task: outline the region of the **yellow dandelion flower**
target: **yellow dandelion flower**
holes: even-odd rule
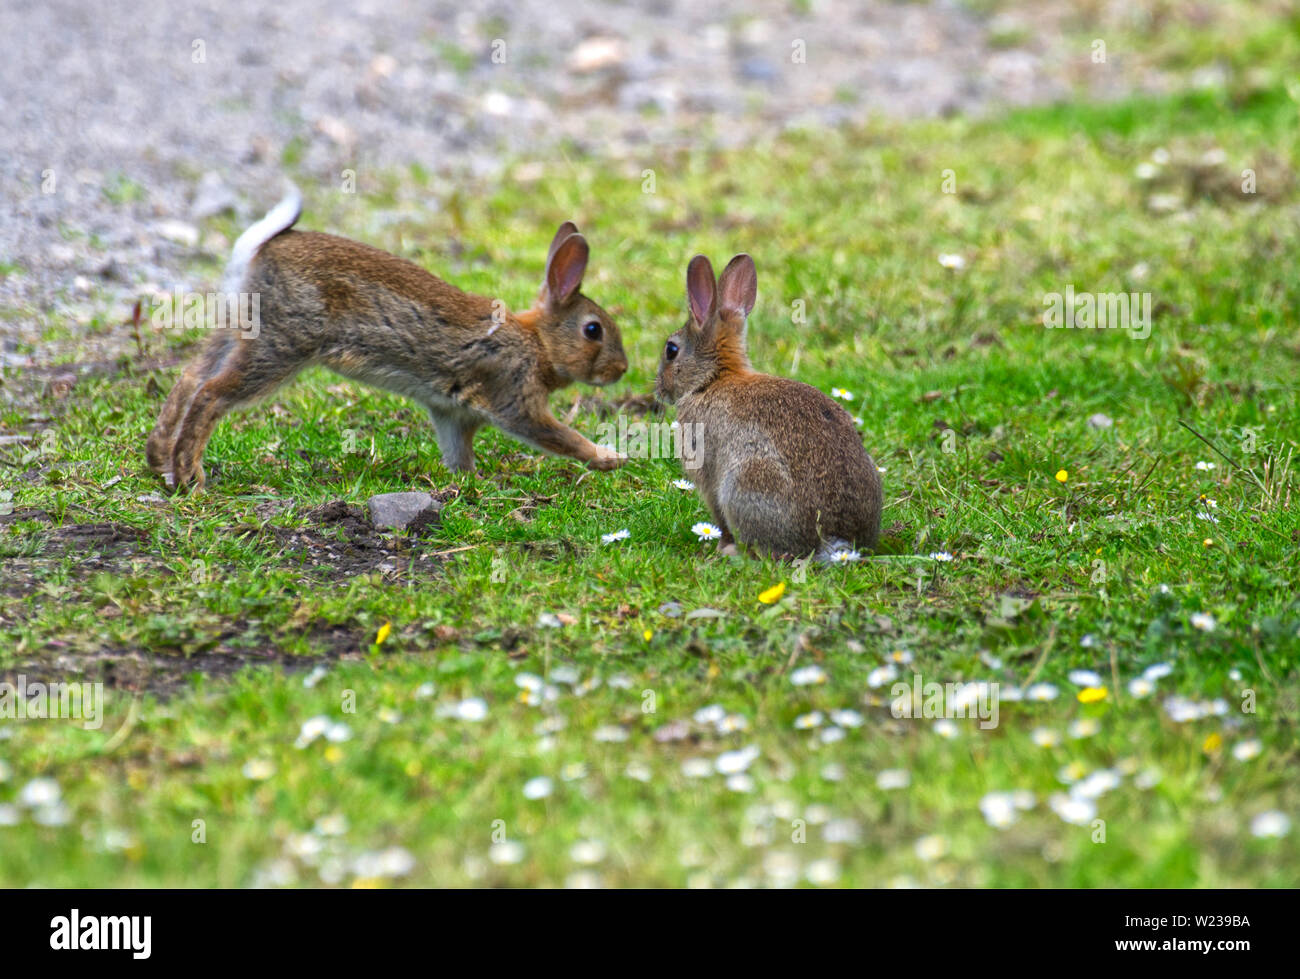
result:
[[[645,629],[643,633],[643,637],[645,641],[649,642],[653,637],[654,633],[652,629]]]
[[[375,645],[380,645],[387,639],[391,632],[391,622],[385,622],[378,630],[375,641]]]
[[[1202,746],[1202,750],[1206,753],[1212,753],[1216,752],[1222,747],[1223,739],[1219,733],[1215,732],[1209,735],[1205,740]]]
[[[779,600],[785,592],[786,588],[786,583],[782,581],[762,592],[758,597],[759,601],[764,604],[772,604]]]
[[[342,760],[344,756],[343,752],[337,745],[331,745],[324,751],[324,757],[327,762],[334,764]]]
[[[1060,469],[1055,475],[1056,480],[1061,483],[1065,483],[1069,477],[1068,471],[1064,469]]]
[[[1094,703],[1104,700],[1108,695],[1108,691],[1106,687],[1089,687],[1080,690],[1077,696],[1078,701],[1085,704]]]
[[[422,769],[420,761],[415,759],[413,759],[407,763],[404,770],[409,777],[416,777],[421,773]]]

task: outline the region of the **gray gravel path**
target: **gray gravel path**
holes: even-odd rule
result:
[[[921,116],[1050,99],[1066,90],[1060,61],[1026,44],[990,46],[990,24],[957,3],[859,3],[831,0],[694,3],[677,0],[415,3],[398,0],[323,0],[180,2],[161,0],[6,0],[0,8],[0,34],[10,42],[0,63],[0,188],[7,210],[0,228],[0,261],[26,270],[0,280],[0,363],[23,364],[42,312],[59,311],[81,322],[152,287],[171,288],[194,250],[222,253],[229,243],[204,228],[209,215],[229,210],[246,222],[275,197],[286,156],[301,175],[335,182],[344,168],[367,171],[417,162],[431,172],[492,174],[504,159],[544,155],[562,141],[617,159],[678,145],[742,143],[790,125],[834,125],[876,113]]]

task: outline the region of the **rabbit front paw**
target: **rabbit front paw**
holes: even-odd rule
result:
[[[629,457],[620,454],[615,450],[602,446],[597,446],[595,454],[587,463],[590,469],[601,471],[611,471],[625,465]]]

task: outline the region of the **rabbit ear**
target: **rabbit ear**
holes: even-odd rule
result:
[[[546,264],[548,269],[554,256],[560,245],[565,239],[574,234],[579,233],[576,225],[571,221],[567,221],[560,225],[548,249]]]
[[[708,258],[702,255],[696,255],[689,263],[687,274],[687,292],[692,319],[697,327],[702,327],[709,319],[716,307],[716,287],[714,274]]]
[[[589,256],[589,246],[582,234],[572,233],[562,240],[555,250],[548,264],[546,275],[546,291],[549,302],[555,306],[564,305],[577,292],[582,282]]]
[[[756,303],[757,289],[756,269],[752,257],[743,253],[734,257],[725,268],[719,280],[719,305],[722,310],[746,317],[751,313]]]

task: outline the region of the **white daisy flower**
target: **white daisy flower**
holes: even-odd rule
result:
[[[1195,516],[1199,519],[1213,523],[1218,525],[1219,520],[1215,515],[1204,512],[1197,512]]]
[[[320,715],[309,719],[302,724],[299,735],[295,743],[295,747],[303,749],[327,733],[331,726],[332,722],[328,716]]]
[[[888,656],[889,660],[898,665],[910,665],[913,661],[913,654],[905,650],[896,650]]]
[[[690,758],[683,761],[681,769],[683,775],[688,778],[701,778],[709,776],[713,773],[713,766],[708,759],[702,758]]]
[[[331,724],[325,733],[325,738],[332,743],[339,743],[344,742],[350,739],[352,735],[350,727],[346,724],[340,722]]]
[[[1089,633],[1080,638],[1080,646],[1084,648],[1094,648],[1098,646],[1098,638],[1093,634]]]
[[[628,732],[623,727],[615,725],[604,725],[597,728],[593,733],[593,739],[598,742],[605,743],[621,743],[627,741],[629,737]]]
[[[854,395],[846,389],[836,387],[832,388],[831,395],[834,398],[846,401],[853,401]]]
[[[488,857],[491,862],[498,865],[511,865],[520,863],[525,857],[525,846],[517,841],[505,840],[494,844],[489,848]]]
[[[1136,166],[1135,175],[1139,180],[1148,181],[1156,177],[1159,173],[1159,169],[1156,164],[1148,161],[1143,161]]]
[[[907,788],[911,781],[910,771],[906,769],[889,769],[880,771],[877,776],[876,782],[879,789],[887,791]]]
[[[995,828],[1002,829],[1008,828],[1018,820],[1019,814],[1010,793],[1002,792],[993,792],[985,795],[979,802],[979,807],[987,823]]]
[[[542,719],[534,727],[534,733],[538,735],[548,735],[557,733],[566,729],[568,725],[567,719],[560,715],[552,715]]]
[[[1093,736],[1100,730],[1100,722],[1095,718],[1081,718],[1071,723],[1069,727],[1069,734],[1072,739],[1080,739]]]
[[[546,776],[537,776],[524,783],[523,794],[528,800],[537,800],[545,798],[552,794],[554,786],[553,780]]]
[[[1068,676],[1069,680],[1077,686],[1082,687],[1100,687],[1102,684],[1102,679],[1100,675],[1094,671],[1088,670],[1073,670]]]
[[[1249,761],[1259,756],[1262,751],[1262,742],[1256,739],[1252,739],[1239,742],[1233,748],[1232,753],[1235,759],[1239,761]]]
[[[959,732],[958,725],[952,719],[939,719],[934,722],[933,729],[935,734],[946,739],[951,739],[957,736]]]
[[[1037,683],[1028,688],[1024,693],[1029,701],[1045,702],[1053,700],[1058,696],[1058,690],[1055,685],[1048,683]]]
[[[592,865],[600,862],[605,858],[606,849],[603,843],[597,840],[582,840],[574,843],[570,850],[570,858],[573,862],[583,865]]]
[[[1290,831],[1291,823],[1290,818],[1285,814],[1276,810],[1271,810],[1258,815],[1251,821],[1250,830],[1253,835],[1260,838],[1278,838],[1284,836]]]
[[[820,732],[819,739],[822,743],[827,744],[836,743],[840,741],[845,737],[845,733],[842,729],[833,726],[825,728]]]
[[[1052,810],[1065,822],[1075,825],[1086,825],[1094,819],[1097,811],[1095,802],[1085,798],[1055,794],[1049,801]]]
[[[34,810],[32,816],[33,821],[39,825],[50,827],[66,826],[71,820],[71,811],[61,802],[48,806],[43,806]]]
[[[1197,461],[1195,464],[1195,469],[1201,471],[1213,471],[1216,467],[1216,463],[1205,461]]]
[[[1144,790],[1148,790],[1159,784],[1163,777],[1162,773],[1157,768],[1147,768],[1135,776],[1134,781],[1134,785],[1138,788]]]
[[[898,669],[891,663],[887,663],[871,670],[866,677],[868,687],[875,689],[898,678]]]
[[[822,825],[829,821],[833,815],[832,810],[827,806],[823,804],[811,804],[805,810],[804,817],[810,825]]]
[[[939,859],[947,853],[948,847],[947,841],[944,837],[936,835],[930,835],[918,839],[914,846],[915,853],[919,859],[929,862]]]
[[[860,552],[853,550],[837,549],[831,555],[831,562],[839,564],[855,563],[861,559]]]
[[[752,745],[733,751],[725,752],[717,757],[714,764],[716,769],[720,774],[731,775],[746,771],[749,767],[758,757],[760,752],[757,746]]]
[[[861,838],[861,826],[852,819],[842,818],[832,820],[825,824],[822,830],[823,841],[830,844],[853,844],[859,842]]]
[[[1071,788],[1071,795],[1076,798],[1094,799],[1107,792],[1117,788],[1120,784],[1120,779],[1117,773],[1106,769],[1101,769],[1089,775]]]
[[[1197,629],[1208,633],[1214,630],[1217,624],[1214,616],[1208,613],[1194,613],[1190,620],[1192,625]]]
[[[1087,773],[1087,769],[1083,762],[1076,760],[1060,768],[1057,773],[1057,778],[1062,784],[1071,785],[1078,782],[1085,777]]]
[[[346,817],[341,812],[320,817],[316,822],[313,831],[317,835],[326,837],[333,836],[340,836],[346,833],[349,825]]]
[[[704,522],[698,522],[692,526],[691,530],[701,541],[716,540],[722,536],[720,528],[710,523]]]
[[[1172,674],[1173,670],[1172,665],[1166,662],[1162,662],[1149,666],[1144,670],[1142,675],[1144,679],[1154,682]]]
[[[795,670],[790,675],[790,682],[796,686],[802,686],[820,684],[827,682],[828,677],[823,668],[817,665],[810,665]]]
[[[1003,660],[993,655],[987,650],[981,652],[980,657],[981,661],[989,668],[993,670],[1000,670],[1003,666]]]
[[[673,481],[672,485],[680,490],[687,491],[694,490],[696,487],[694,483],[683,478],[679,478]]]
[[[630,537],[630,530],[625,528],[617,531],[602,535],[602,542],[608,544],[627,539]]]
[[[725,784],[728,790],[739,793],[746,794],[754,791],[756,784],[753,778],[745,772],[739,772],[726,777]]]
[[[795,719],[794,725],[796,729],[807,730],[819,727],[823,721],[823,716],[822,712],[816,710],[809,713],[801,715]]]
[[[551,680],[556,683],[566,684],[571,686],[578,683],[581,675],[575,667],[567,665],[558,665],[551,669],[549,675]]]
[[[1059,746],[1062,740],[1060,734],[1053,730],[1046,728],[1040,727],[1035,729],[1031,733],[1031,738],[1038,747],[1045,748],[1053,748]]]
[[[748,730],[750,726],[748,718],[743,715],[737,714],[729,714],[715,724],[715,728],[719,734],[728,734],[742,732]]]
[[[726,716],[726,710],[720,704],[712,704],[697,710],[693,715],[693,719],[697,724],[708,725],[712,725],[716,724]]]
[[[951,562],[953,559],[953,555],[946,551],[930,552],[928,556],[931,560],[943,563]]]
[[[255,759],[248,762],[242,767],[242,774],[250,780],[261,781],[268,779],[275,773],[275,766],[268,760]]]
[[[564,765],[560,774],[563,781],[570,782],[584,779],[589,771],[585,762],[574,762]]]
[[[839,865],[834,859],[824,858],[811,862],[805,870],[805,878],[811,883],[817,886],[827,886],[835,884],[839,880],[841,872]]]
[[[457,719],[469,722],[478,722],[486,718],[488,714],[488,705],[482,698],[468,698],[455,705],[453,709],[454,715]]]
[[[652,777],[652,773],[648,765],[641,762],[633,761],[627,764],[624,771],[625,776],[634,780],[645,783],[650,781]]]
[[[828,763],[821,768],[820,775],[823,780],[831,782],[839,782],[843,780],[847,773],[845,766],[839,763]]]
[[[828,712],[832,722],[841,727],[850,728],[856,728],[861,726],[864,722],[864,717],[860,712],[850,709],[834,710]]]
[[[61,800],[61,788],[53,778],[34,778],[24,786],[19,795],[18,800],[20,804],[29,808],[36,808],[57,805]]]
[[[953,253],[941,253],[938,257],[938,261],[941,266],[947,269],[954,270],[959,270],[965,267],[966,263],[964,256]]]
[[[1151,681],[1144,677],[1137,677],[1130,681],[1127,688],[1130,695],[1137,699],[1143,699],[1151,695],[1155,691],[1155,686]]]

